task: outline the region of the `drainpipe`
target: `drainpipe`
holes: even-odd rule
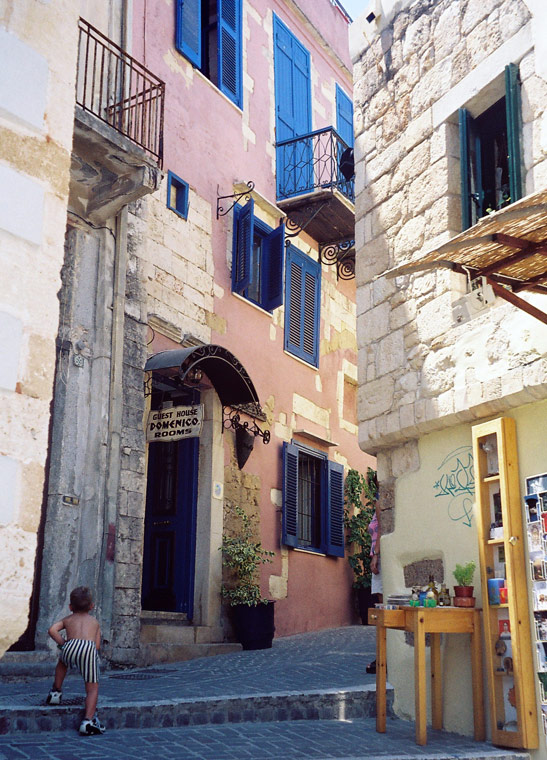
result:
[[[99,577],[101,590],[101,619],[104,637],[108,642],[112,642],[112,616],[115,574],[114,558],[118,499],[120,476],[123,403],[123,382],[124,318],[126,287],[127,251],[127,207],[123,207],[116,217],[116,235],[113,280],[112,321],[112,345],[109,396],[108,456],[107,461],[105,504],[102,545]]]

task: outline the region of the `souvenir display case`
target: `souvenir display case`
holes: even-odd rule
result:
[[[515,423],[512,418],[504,417],[473,426],[472,430],[483,610],[483,622],[485,642],[485,661],[489,684],[492,742],[497,745],[530,749],[538,747],[537,701],[535,688],[536,672],[547,672],[547,662],[544,656],[545,670],[535,669],[533,651],[538,629],[547,640],[547,564],[540,499],[529,498],[532,510],[536,506],[541,529],[531,527],[538,519],[524,521],[520,493]],[[545,608],[535,613],[536,631],[531,632],[528,593],[528,569]],[[532,541],[535,548],[529,563],[526,556],[526,540]],[[534,647],[546,654],[541,638]]]

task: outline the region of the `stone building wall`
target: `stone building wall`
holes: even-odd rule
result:
[[[358,409],[360,446],[369,452],[404,443],[422,434],[542,398],[547,394],[547,335],[539,322],[498,299],[494,306],[462,326],[454,323],[451,304],[465,292],[465,278],[443,269],[389,279],[378,275],[461,232],[458,108],[487,106],[503,95],[503,67],[512,62],[519,64],[522,105],[523,187],[525,195],[547,185],[547,77],[540,31],[545,12],[537,3],[520,0],[443,0],[436,2],[421,0],[397,5],[383,1],[380,26],[372,27],[362,16],[352,30],[355,83],[357,186],[356,190],[357,302],[360,383]],[[541,305],[542,296],[531,295],[529,301]]]
[[[0,371],[0,476],[2,487],[0,507],[0,655],[17,640],[27,626],[42,503],[55,363],[59,305],[57,296],[64,253],[64,241],[74,106],[78,6],[67,0],[39,3],[29,0],[7,0],[0,10],[0,187],[0,257],[2,264],[2,291],[0,295],[0,342],[3,350]]]

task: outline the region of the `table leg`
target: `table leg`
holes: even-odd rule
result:
[[[431,643],[431,682],[432,716],[432,724],[434,729],[442,730],[443,726],[442,684],[441,650],[440,645],[441,636],[437,633],[430,633]]]
[[[425,745],[427,741],[427,729],[426,725],[427,715],[426,687],[425,656],[425,619],[421,609],[414,617],[414,662],[415,666],[414,670],[415,686],[415,720],[416,742],[419,745]]]
[[[377,713],[376,718],[376,728],[377,732],[385,733],[386,729],[386,628],[382,625],[376,625],[376,709]]]
[[[473,704],[474,726],[474,737],[476,741],[485,741],[485,735],[484,696],[483,689],[482,656],[480,615],[479,611],[475,611],[473,617],[473,632],[471,635],[471,655],[472,677]]]

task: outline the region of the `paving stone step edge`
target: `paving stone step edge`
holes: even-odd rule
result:
[[[339,692],[313,692],[218,698],[202,698],[198,700],[162,700],[152,704],[143,702],[101,706],[99,710],[100,720],[109,728],[160,728],[195,725],[302,720],[333,720],[375,717],[375,690],[353,689]],[[0,735],[27,733],[61,731],[78,727],[83,714],[82,707],[1,707],[0,712]],[[393,692],[388,690],[388,715],[392,715]]]

